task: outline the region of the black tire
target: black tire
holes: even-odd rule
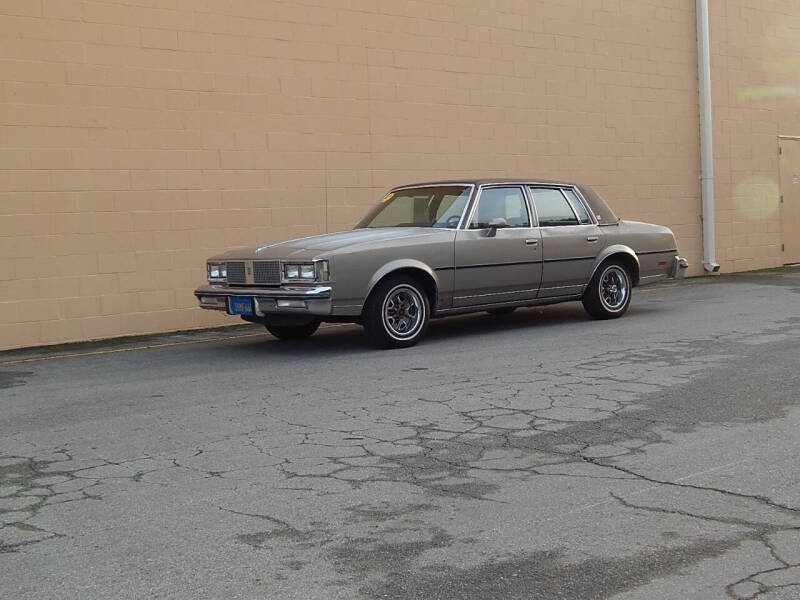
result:
[[[633,286],[631,276],[627,266],[621,261],[612,259],[602,264],[592,278],[582,300],[585,309],[593,318],[603,320],[619,318],[626,313],[630,304]]]
[[[428,326],[430,314],[430,302],[424,286],[417,280],[410,276],[398,275],[387,277],[378,283],[369,296],[362,314],[362,323],[368,338],[373,345],[380,348],[399,348],[413,346],[423,337]]]
[[[516,309],[516,307],[502,307],[500,308],[496,308],[487,310],[486,312],[491,315],[496,316],[511,315]]]
[[[275,337],[281,340],[300,340],[305,339],[314,334],[320,325],[321,321],[316,318],[308,323],[299,325],[283,325],[265,324],[266,329]]]

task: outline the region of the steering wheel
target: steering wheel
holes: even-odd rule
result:
[[[461,216],[459,215],[451,215],[451,216],[447,218],[445,222],[445,226],[448,228],[452,228],[457,227],[459,222],[460,222]]]

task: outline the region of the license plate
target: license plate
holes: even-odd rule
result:
[[[253,304],[253,298],[249,297],[242,297],[232,296],[230,299],[230,310],[231,314],[242,315],[254,315]]]

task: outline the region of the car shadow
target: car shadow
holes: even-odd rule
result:
[[[477,313],[468,315],[446,318],[432,321],[426,336],[428,340],[482,335],[514,330],[542,329],[589,321],[588,316],[580,305],[574,306],[565,304],[555,306],[526,308],[518,309],[509,315],[491,315],[487,313]]]
[[[425,344],[433,341],[472,337],[478,338],[484,335],[514,330],[521,331],[555,327],[592,321],[580,305],[572,306],[566,304],[558,306],[522,308],[509,315],[493,315],[482,313],[436,319],[431,322],[425,337],[420,343]],[[281,341],[269,335],[237,341],[234,348],[247,352],[260,352],[266,354],[279,354],[286,357],[297,357],[322,356],[333,353],[346,353],[350,356],[366,353],[373,353],[375,349],[368,342],[361,326],[354,324],[325,324],[309,339],[297,341]]]
[[[532,330],[541,331],[556,327],[575,325],[588,326],[598,322],[590,318],[579,303],[567,303],[542,307],[521,308],[509,315],[491,315],[484,312],[432,320],[425,337],[419,344],[465,338],[475,338],[510,331],[526,332]],[[293,341],[281,341],[267,334],[253,338],[237,341],[229,350],[280,356],[290,359],[295,358],[322,357],[346,353],[349,357],[374,354],[375,350],[368,342],[361,326],[354,324],[328,324],[322,326],[313,336],[305,340]],[[649,307],[641,305],[633,306],[622,319],[628,319],[664,311],[663,307]]]

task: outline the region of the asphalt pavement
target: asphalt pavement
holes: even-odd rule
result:
[[[617,321],[591,321],[578,303],[521,310],[509,316],[472,315],[434,322],[422,344],[406,350],[379,351],[369,348],[357,326],[329,326],[305,342],[279,342],[255,326],[0,354],[0,598],[7,599],[430,599],[798,600],[800,587],[800,270],[684,281],[636,289],[629,314]]]

